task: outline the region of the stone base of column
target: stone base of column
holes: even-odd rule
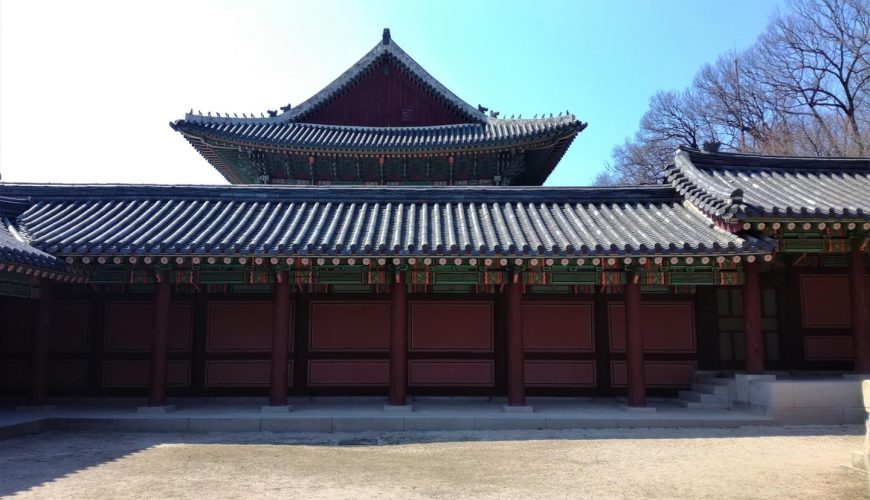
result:
[[[266,414],[275,414],[288,413],[292,411],[295,406],[287,404],[289,405],[267,405],[261,407],[261,413]]]
[[[163,414],[172,412],[176,410],[175,405],[164,405],[162,406],[143,406],[137,408],[137,413],[146,414]]]
[[[15,412],[28,413],[39,413],[50,412],[56,410],[56,405],[51,404],[47,405],[29,405],[19,406],[15,408]]]
[[[404,405],[392,405],[388,404],[383,406],[383,411],[388,412],[413,412],[413,405],[408,404]]]
[[[737,403],[749,405],[750,399],[750,383],[756,381],[773,381],[777,378],[775,374],[749,374],[737,373],[735,376],[735,398]]]
[[[620,405],[620,409],[630,413],[652,413],[656,412],[656,408],[651,406],[632,406],[625,404]]]
[[[530,413],[534,412],[533,406],[529,405],[502,405],[502,411],[508,413]]]
[[[870,454],[862,451],[853,451],[851,457],[851,464],[853,468],[861,470],[866,471],[870,470]]]

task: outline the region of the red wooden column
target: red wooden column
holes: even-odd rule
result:
[[[644,366],[643,344],[641,326],[641,295],[639,278],[636,274],[628,272],[626,277],[625,296],[626,354],[628,393],[628,406],[638,407],[646,405],[646,392]]]
[[[168,274],[164,272],[158,272],[156,276],[157,281],[154,302],[154,314],[152,334],[152,347],[149,380],[148,406],[157,407],[166,406],[166,392],[167,386],[169,342],[168,327],[169,313],[171,298],[171,287]]]
[[[52,284],[44,280],[41,284],[41,294],[38,300],[37,315],[37,322],[32,344],[31,382],[30,387],[29,404],[36,406],[44,404],[46,395],[47,361],[47,355],[51,325],[52,293]]]
[[[407,398],[407,289],[403,271],[397,270],[390,288],[391,300],[390,362],[389,404],[393,406],[406,406]]]
[[[870,334],[868,329],[868,321],[866,303],[866,274],[865,253],[862,247],[864,241],[852,238],[849,260],[850,307],[855,354],[855,370],[860,373],[870,373]]]
[[[523,336],[523,285],[521,276],[519,272],[512,274],[511,279],[507,286],[506,322],[507,330],[507,340],[508,390],[508,406],[525,406],[524,359]]]
[[[746,260],[743,266],[744,278],[743,295],[745,341],[745,370],[747,374],[761,374],[764,370],[764,346],[761,328],[761,294],[759,282],[757,263]]]
[[[290,286],[286,271],[277,271],[273,291],[273,316],[270,395],[270,406],[287,406],[288,381],[288,334],[290,327]]]

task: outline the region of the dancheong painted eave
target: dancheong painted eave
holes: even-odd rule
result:
[[[35,248],[57,255],[305,255],[317,256],[384,255],[392,256],[467,255],[541,256],[553,255],[754,254],[768,253],[774,248],[768,241],[748,236],[742,238],[715,227],[703,214],[685,203],[670,186],[616,188],[400,187],[173,186],[5,184],[0,187],[7,195],[28,199],[32,205],[16,219],[17,230],[26,235]]]
[[[679,193],[707,214],[725,221],[809,219],[823,221],[857,220],[864,221],[870,220],[870,158],[826,158],[784,157],[726,153],[712,153],[686,148],[679,148],[668,174],[668,180]]]

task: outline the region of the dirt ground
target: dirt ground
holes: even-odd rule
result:
[[[861,449],[863,428],[856,426],[806,428],[772,427],[716,429],[458,432],[327,434],[222,434],[68,433],[48,432],[34,436],[0,441],[0,494],[23,498],[405,498],[639,498],[868,498],[866,474],[847,467],[852,450]]]

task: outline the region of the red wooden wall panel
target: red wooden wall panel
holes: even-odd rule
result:
[[[490,302],[448,302],[412,302],[409,307],[410,325],[410,334],[409,351],[453,351],[482,352],[493,351],[493,308]]]
[[[389,384],[389,361],[383,360],[310,360],[308,368],[308,386],[385,386]]]
[[[271,362],[267,360],[207,360],[206,364],[205,387],[269,387],[271,379]],[[291,360],[288,364],[288,384],[292,386],[293,369]]]
[[[150,352],[153,323],[153,302],[111,302],[106,304],[106,314],[105,321],[106,325],[105,348],[106,352]],[[171,351],[189,351],[191,347],[191,322],[192,308],[190,304],[178,303],[173,303],[170,308],[169,327],[169,346]]]
[[[806,360],[851,360],[854,355],[854,339],[850,336],[804,336],[804,351]]]
[[[560,360],[544,361],[526,361],[524,367],[525,385],[533,387],[596,387],[596,361],[582,361]]]
[[[47,368],[47,384],[52,387],[79,388],[87,386],[87,371],[88,365],[87,361],[69,360],[55,360],[49,362]]]
[[[87,303],[65,302],[59,302],[54,304],[51,321],[50,346],[51,350],[80,352],[88,350],[89,307]]]
[[[821,275],[805,274],[800,277],[800,288],[802,320],[804,328],[812,329],[851,328],[851,316],[849,286],[849,279],[847,275]],[[865,286],[870,291],[870,278],[868,278]],[[868,308],[870,308],[870,294],[868,294]]]
[[[208,305],[208,329],[206,346],[208,352],[260,352],[271,351],[272,345],[272,331],[273,309],[271,302],[213,302]],[[292,350],[292,335],[293,311],[291,306],[290,332],[288,331],[288,346]]]
[[[6,299],[3,303],[3,327],[0,331],[0,349],[4,352],[29,352],[32,348],[32,335],[35,318],[35,309],[33,300]]]
[[[115,360],[113,361],[105,361],[103,365],[103,386],[108,387],[147,387],[150,367],[150,362],[146,360],[141,361],[129,360]],[[190,361],[169,360],[167,384],[171,387],[185,387],[190,385]]]
[[[694,361],[645,361],[644,366],[645,383],[649,387],[678,387],[687,386],[692,383],[697,366]],[[626,363],[622,361],[611,361],[611,384],[615,387],[625,387],[627,383]]]
[[[548,302],[546,303],[525,303],[523,309],[523,335],[524,349],[527,351],[594,352],[593,313],[593,307],[591,303],[568,303]]]
[[[17,359],[0,359],[0,387],[8,388],[13,387],[25,387],[29,384],[30,376],[30,361]]]
[[[492,360],[411,360],[409,364],[409,386],[452,386],[456,387],[467,386],[492,386],[494,382],[494,366]]]
[[[308,116],[305,121],[311,123],[383,127],[441,125],[467,122],[449,107],[433,97],[401,71],[391,61],[379,65],[345,91]],[[410,110],[411,121],[403,121],[403,110]]]
[[[644,351],[648,352],[677,353],[690,353],[695,352],[695,333],[694,304],[690,302],[661,302],[659,303],[644,303],[641,307],[642,320],[641,325]],[[625,311],[623,303],[610,303],[608,308],[610,329],[609,334],[611,351],[625,351]]]
[[[389,351],[390,327],[390,302],[376,301],[313,301],[311,307],[309,342],[309,351],[334,350],[381,351]]]

